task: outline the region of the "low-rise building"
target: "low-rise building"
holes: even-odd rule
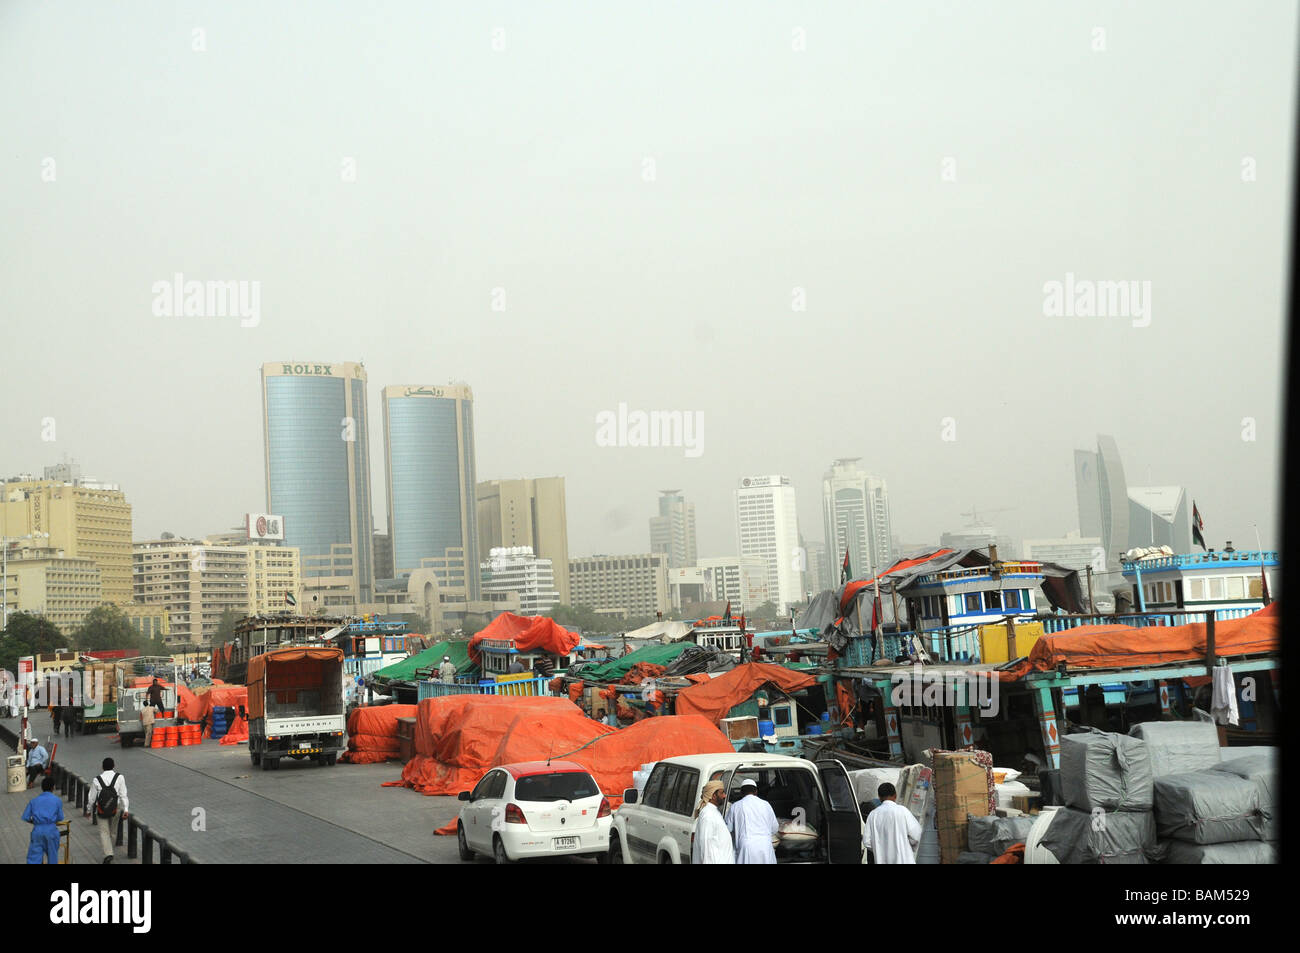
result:
[[[517,592],[520,600],[520,614],[529,616],[547,613],[560,601],[555,582],[552,560],[535,555],[530,546],[495,547],[490,550],[488,559],[481,564],[481,585],[483,594]]]
[[[619,618],[653,618],[658,613],[670,613],[672,606],[668,585],[667,558],[662,552],[620,555],[596,555],[569,560],[570,587],[574,606],[586,606],[602,614]]]
[[[51,547],[27,547],[10,551],[7,560],[7,575],[0,583],[5,590],[3,602],[8,613],[19,611],[43,617],[56,626],[66,635],[78,627],[91,610],[103,603],[102,571],[93,559],[68,557],[63,550]]]

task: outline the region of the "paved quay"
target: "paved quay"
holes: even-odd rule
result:
[[[383,782],[400,779],[399,764],[319,766],[309,761],[284,760],[276,771],[253,768],[245,745],[224,746],[210,739],[200,745],[150,749],[135,746],[123,750],[113,732],[59,739],[56,760],[88,781],[100,772],[103,757],[112,757],[127,783],[131,809],[141,822],[200,863],[362,863],[369,864],[460,863],[455,837],[434,836],[432,831],[456,818],[460,804],[454,797],[428,797],[401,787],[382,787]],[[49,749],[55,740],[48,714],[40,710],[31,716],[33,731]],[[98,853],[97,832],[88,822],[75,821],[74,828],[83,823]],[[0,721],[17,734],[17,718]],[[564,858],[567,863],[594,863],[579,858]],[[19,859],[25,856],[26,833]]]

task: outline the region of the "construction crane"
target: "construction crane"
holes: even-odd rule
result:
[[[972,521],[968,526],[989,525],[988,523],[981,524],[977,510],[973,506],[971,511],[958,514],[964,516],[969,516]],[[991,510],[986,510],[985,513],[997,513],[1010,511],[1015,509],[1015,507],[1007,507],[1005,508],[998,508]]]

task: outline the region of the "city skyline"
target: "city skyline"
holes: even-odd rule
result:
[[[661,487],[679,487],[696,506],[699,553],[732,552],[731,486],[741,473],[787,473],[798,491],[801,526],[822,525],[817,488],[827,460],[855,456],[889,483],[895,533],[911,541],[960,529],[964,510],[1017,507],[997,524],[1014,537],[1059,537],[1076,527],[1070,454],[1111,433],[1145,484],[1192,487],[1211,539],[1278,547],[1285,263],[1297,13],[1282,5],[1225,23],[1208,4],[1157,2],[1115,12],[1100,50],[1090,22],[1046,20],[1037,4],[1010,2],[1000,15],[878,6],[790,11],[722,4],[681,19],[655,11],[558,9],[543,19],[516,5],[471,17],[433,7],[396,10],[376,62],[343,55],[357,37],[356,15],[333,7],[313,12],[314,43],[282,56],[300,24],[293,13],[237,2],[204,8],[207,47],[147,9],[91,7],[65,19],[54,4],[0,8],[0,83],[17,90],[38,74],[59,115],[21,98],[4,107],[14,149],[0,158],[0,301],[12,323],[0,473],[33,472],[67,454],[124,487],[141,537],[208,534],[265,508],[254,367],[282,355],[367,363],[369,417],[380,420],[379,387],[395,382],[464,380],[474,387],[478,480],[563,474],[569,483],[571,552],[642,552],[646,514]],[[596,419],[621,408],[703,415],[699,448],[598,444]],[[1043,289],[1093,281],[1151,283],[1141,318],[1048,314]],[[178,276],[205,284],[235,281],[248,318],[157,300]],[[1180,413],[1157,413],[1148,380],[1179,394]],[[828,371],[828,355],[870,357],[869,373]],[[371,441],[369,485],[383,485],[382,449]],[[138,68],[99,70],[106,48]],[[410,344],[427,324],[437,337],[434,352]],[[886,38],[930,35],[924,52]],[[1232,54],[1232,75],[1204,70]],[[578,99],[583,120],[560,108]]]

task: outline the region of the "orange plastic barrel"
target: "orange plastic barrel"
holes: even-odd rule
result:
[[[178,739],[177,726],[164,726],[164,747],[170,747],[178,746]]]

